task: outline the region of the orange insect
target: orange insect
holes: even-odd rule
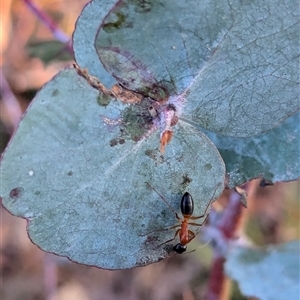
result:
[[[200,216],[192,216],[194,211],[194,202],[192,196],[187,192],[182,196],[181,203],[181,211],[183,218],[180,218],[175,210],[165,198],[153,187],[147,182],[146,182],[160,197],[168,206],[174,213],[177,220],[178,220],[179,224],[173,226],[165,229],[159,230],[158,231],[168,230],[180,227],[175,233],[174,237],[172,239],[168,240],[158,246],[168,243],[172,241],[179,235],[180,242],[173,247],[173,249],[175,252],[180,254],[186,251],[187,247],[186,245],[194,239],[196,235],[193,231],[189,229],[189,225],[196,226],[202,226],[206,220],[207,216],[201,223],[188,222],[191,220],[202,219],[206,214],[211,202],[213,198],[210,201],[210,202],[206,208],[205,212]]]

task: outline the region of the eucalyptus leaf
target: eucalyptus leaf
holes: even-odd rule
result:
[[[174,230],[151,232],[178,224],[174,214],[158,195],[146,182],[150,183],[173,207],[179,214],[180,200],[186,190],[193,196],[195,203],[195,215],[202,215],[208,204],[222,192],[225,174],[224,164],[217,150],[207,137],[194,127],[183,121],[178,121],[172,141],[163,154],[159,150],[160,132],[154,128],[151,120],[140,112],[149,99],[145,97],[140,104],[129,105],[103,94],[89,85],[85,78],[78,75],[75,69],[67,69],[60,73],[43,87],[34,100],[23,118],[15,135],[4,153],[1,164],[2,183],[1,194],[3,204],[12,214],[28,219],[28,230],[31,240],[44,250],[65,256],[76,262],[108,269],[124,269],[156,262],[167,256],[178,239],[168,244],[162,244],[174,236]],[[199,227],[192,229],[197,232]]]
[[[118,2],[99,24],[99,30],[96,37],[95,46],[100,59],[108,72],[118,79],[120,83],[128,88],[148,94],[156,86],[167,91],[167,95],[185,95],[186,101],[181,117],[215,133],[235,137],[245,137],[260,134],[277,126],[290,116],[299,111],[299,26],[298,1],[294,0],[287,2],[269,0],[252,2],[235,0],[229,2],[213,0],[195,0],[186,2],[161,0],[144,2],[127,0]],[[98,0],[93,5],[102,2]]]
[[[292,241],[284,244],[269,246],[265,248],[259,248],[255,249],[251,248],[235,247],[229,252],[225,266],[225,270],[228,276],[238,282],[241,292],[248,297],[255,297],[262,300],[295,300],[299,299],[300,289],[300,275],[299,271],[300,267],[300,262],[299,258],[300,252],[299,241]]]
[[[89,73],[94,76],[98,78],[101,82],[109,88],[117,82],[104,68],[102,64],[99,60],[98,56],[95,50],[94,41],[95,37],[102,22],[105,17],[109,11],[114,6],[117,1],[115,0],[102,0],[100,1],[92,1],[87,4],[83,10],[76,23],[76,29],[73,34],[73,40],[74,56],[77,63],[83,68],[88,69]]]
[[[91,87],[90,83],[73,69],[66,69],[43,87],[27,111],[1,160],[1,196],[4,206],[13,214],[27,219],[30,238],[41,248],[84,264],[110,269],[120,269],[140,266],[159,261],[172,252],[172,247],[179,240],[163,243],[173,237],[176,230],[161,230],[179,223],[173,212],[162,200],[160,194],[179,212],[181,196],[187,191],[193,196],[195,203],[195,215],[202,215],[212,199],[219,196],[223,188],[225,168],[219,152],[209,139],[199,130],[199,126],[212,132],[210,136],[218,146],[226,162],[227,171],[231,174],[231,185],[241,183],[260,172],[272,179],[281,178],[285,179],[298,177],[299,165],[297,147],[299,132],[294,128],[299,114],[298,90],[299,82],[299,17],[297,13],[298,3],[294,0],[285,3],[281,1],[227,2],[193,0],[188,2],[152,1],[131,1],[94,0],[86,6],[77,22],[73,40],[76,62],[109,88],[118,82],[124,87],[139,93],[142,99],[132,103],[129,98],[114,98]],[[287,160],[278,164],[277,159],[281,156]],[[221,139],[220,134],[234,137]],[[81,70],[81,75],[88,74]]]
[[[208,136],[218,149],[225,163],[227,172],[229,176],[229,186],[234,187],[254,178],[261,176],[273,182],[282,181],[289,181],[298,179],[300,176],[300,112],[289,118],[276,128],[265,133],[251,138],[236,138],[221,136],[214,133],[198,127],[202,132]]]

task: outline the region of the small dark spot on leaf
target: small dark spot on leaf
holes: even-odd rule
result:
[[[183,155],[181,155],[177,157],[176,160],[181,163],[183,160]]]
[[[128,88],[129,87],[129,83],[123,80],[120,80],[120,83],[123,87]]]
[[[100,106],[104,106],[104,107],[108,106],[111,100],[111,97],[107,95],[100,93],[97,98],[97,102]]]
[[[189,174],[185,174],[181,177],[183,177],[182,185],[186,186],[187,185],[192,182],[192,179],[187,175]]]
[[[152,149],[149,149],[145,150],[145,155],[153,159],[156,159],[155,151],[151,150]]]
[[[108,22],[102,26],[103,30],[108,33],[112,33],[122,28],[132,28],[132,23],[126,21],[126,18],[124,14],[120,12],[116,12],[115,14],[112,14],[112,16],[110,16],[117,20],[113,22]]]
[[[159,240],[158,237],[159,236],[147,236],[147,238],[145,242],[143,243],[147,245],[148,244],[153,244],[153,242],[157,242]]]
[[[15,188],[11,190],[9,195],[10,197],[10,198],[14,199],[18,199],[20,197],[24,194],[24,189],[22,187],[19,187]]]
[[[132,2],[135,6],[135,11],[139,13],[147,13],[151,11],[152,9],[153,3],[152,5],[151,0],[133,0]]]
[[[164,250],[168,253],[174,252],[173,247],[175,246],[173,245],[166,245],[164,248]]]
[[[160,101],[165,99],[168,98],[169,94],[166,88],[161,86],[158,86],[154,85],[152,89],[149,91],[148,96],[155,100]]]
[[[174,84],[171,83],[167,81],[163,81],[156,83],[151,86],[147,86],[139,88],[139,92],[146,97],[150,97],[150,98],[160,102],[163,102],[168,99],[170,95],[175,94],[176,94],[176,90],[174,88]]]
[[[110,142],[110,146],[113,147],[117,145],[118,143],[117,139],[112,139]]]
[[[161,215],[163,216],[163,219],[167,214],[166,210],[162,210],[164,211],[161,211]]]
[[[144,134],[151,128],[152,124],[152,118],[150,114],[148,108],[150,103],[146,101],[142,101],[141,103],[134,105],[132,105],[124,109],[122,113],[123,125],[123,127],[126,133],[126,135],[129,135],[131,139],[135,141],[139,141]]]
[[[37,195],[37,196],[41,194],[41,192],[39,191],[35,191],[34,194]]]
[[[210,164],[206,164],[205,167],[206,170],[211,170],[212,169],[212,165]]]
[[[71,172],[70,170],[67,174],[67,175],[72,176],[73,174],[72,170]]]
[[[125,143],[125,139],[121,138],[120,140],[119,138],[119,144],[124,144]]]
[[[168,104],[167,108],[169,109],[167,110],[172,110],[176,112],[176,108],[174,104],[170,103],[172,104]]]
[[[51,96],[54,97],[52,96],[57,96],[59,94],[59,90],[57,89],[56,89],[52,92]]]

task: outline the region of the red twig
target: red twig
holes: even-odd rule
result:
[[[225,258],[223,257],[217,256],[215,257],[214,257],[211,270],[208,287],[206,298],[208,300],[219,300],[223,291],[225,282],[224,272],[224,268]]]
[[[212,240],[213,256],[213,261],[209,280],[208,289],[206,296],[206,300],[218,300],[223,299],[223,293],[225,288],[226,278],[224,271],[225,256],[231,242],[237,238],[237,230],[241,219],[243,207],[240,200],[241,196],[236,192],[233,189],[230,195],[229,202],[225,210],[219,213],[212,209],[209,216],[209,224],[203,227],[203,235],[205,239]]]

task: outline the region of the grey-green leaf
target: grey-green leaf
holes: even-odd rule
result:
[[[90,86],[84,78],[78,75],[73,68],[62,72],[44,86],[30,106],[2,159],[1,166],[2,181],[1,194],[3,205],[13,214],[27,219],[30,239],[44,250],[68,257],[76,262],[108,269],[121,269],[144,265],[161,260],[167,255],[171,246],[178,242],[178,239],[168,244],[159,245],[174,236],[174,230],[150,232],[178,224],[174,214],[166,205],[155,191],[146,184],[147,181],[162,195],[168,200],[179,214],[181,196],[186,190],[193,196],[195,203],[195,215],[202,215],[211,198],[215,198],[222,192],[225,173],[224,165],[217,150],[207,137],[192,126],[180,120],[176,126],[173,139],[163,155],[159,151],[159,131],[149,131],[147,125],[140,122],[141,115],[135,114],[140,111],[147,99],[136,105],[128,105],[104,95]],[[200,229],[196,226],[195,233]]]
[[[225,266],[226,273],[233,279],[238,282],[241,292],[245,295],[251,297],[255,297],[262,300],[295,300],[299,299],[300,291],[300,259],[299,261],[300,253],[299,241],[292,241],[285,244],[271,246],[264,248],[253,249],[249,248],[235,247],[229,252]]]
[[[299,29],[298,1],[292,0],[287,2],[269,0],[249,2],[235,0],[230,2],[213,0],[195,0],[186,2],[165,0],[143,2],[126,0],[118,2],[101,23],[95,44],[99,56],[107,71],[126,87],[146,93],[155,85],[167,89],[169,95],[186,93],[186,104],[182,113],[182,118],[194,122],[202,127],[222,135],[237,137],[245,137],[260,134],[277,126],[290,116],[299,111]]]
[[[94,44],[94,39],[103,20],[107,14],[110,9],[116,4],[116,0],[100,0],[96,1],[92,1],[86,5],[78,19],[76,23],[76,29],[73,35],[73,46],[75,59],[78,65],[82,68],[88,69],[90,75],[97,77],[103,84],[110,88],[116,81],[104,68],[98,57]]]
[[[274,182],[281,181],[289,181],[298,179],[300,175],[300,114],[299,112],[285,121],[278,127],[263,134],[249,138],[234,138],[221,136],[209,131],[203,129],[199,129],[209,137],[218,149],[226,165],[226,170],[229,175],[229,186],[234,187],[254,178],[261,176]]]

